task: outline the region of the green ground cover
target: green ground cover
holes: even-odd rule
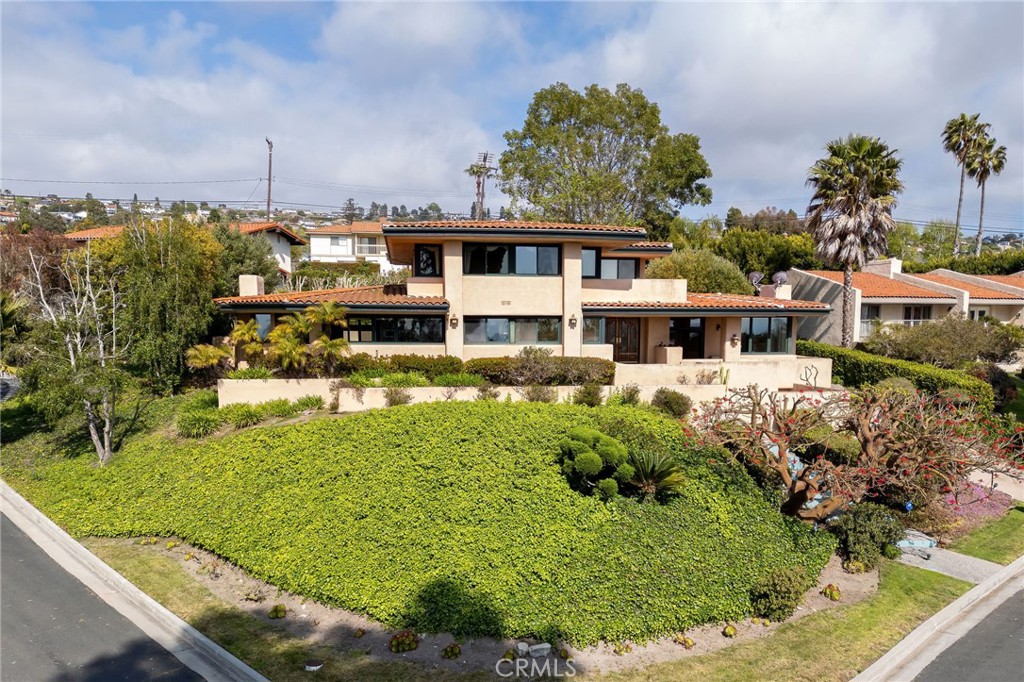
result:
[[[1024,506],[1019,505],[1009,511],[1007,515],[972,532],[958,539],[950,546],[952,550],[1005,565],[1024,555]]]
[[[137,436],[103,469],[87,457],[52,459],[29,467],[22,444],[42,445],[28,435],[3,448],[5,477],[44,512],[76,536],[180,536],[289,591],[369,615],[389,626],[518,637],[533,635],[585,644],[599,640],[644,639],[706,622],[737,619],[749,612],[749,589],[755,580],[777,569],[800,564],[816,575],[835,546],[832,537],[780,516],[744,472],[690,445],[677,422],[636,409],[484,402],[422,404],[286,426],[260,428],[193,443],[157,434]],[[664,505],[623,500],[607,503],[571,490],[557,464],[559,440],[574,426],[598,427],[634,447],[643,442],[659,441],[685,464],[686,482],[679,497]]]

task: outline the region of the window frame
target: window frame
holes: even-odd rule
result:
[[[558,316],[518,316],[514,317],[496,316],[466,316],[463,322],[463,344],[468,345],[519,345],[528,346],[541,345],[546,346],[562,344],[564,339],[562,324],[562,318]],[[518,338],[517,326],[521,323],[525,325],[528,321],[537,325],[537,339],[530,341],[523,341]],[[489,323],[503,322],[507,331],[507,340],[490,340]],[[540,340],[541,321],[554,322],[557,333],[557,340]],[[472,324],[474,331],[479,330],[479,324],[483,325],[484,334],[487,339],[482,341],[468,338]]]
[[[594,345],[606,344],[606,318],[603,316],[583,316],[581,335],[583,344]],[[597,326],[597,340],[587,340],[587,326],[588,322],[596,322]]]
[[[470,276],[505,276],[528,277],[561,277],[563,272],[563,255],[562,244],[540,244],[505,242],[463,242],[463,275]],[[488,264],[486,254],[496,248],[506,248],[507,272],[488,272]],[[537,272],[530,273],[518,272],[517,250],[531,248],[535,250],[536,257],[533,261]],[[556,273],[539,273],[541,262],[540,249],[554,249],[556,254]],[[483,249],[485,254],[484,261],[484,272],[470,272],[471,260],[469,256],[472,249]]]
[[[345,337],[351,344],[409,344],[413,345],[426,344],[445,344],[446,326],[444,316],[434,315],[354,315],[347,319],[347,325],[344,329]],[[411,340],[398,340],[401,330],[397,324],[397,320],[412,320],[432,322],[439,334],[439,338]],[[391,331],[396,338],[388,340],[383,339],[386,324],[396,325]],[[370,332],[371,340],[364,340],[360,338],[352,338],[353,334],[361,337],[366,332]]]
[[[791,317],[748,316],[741,318],[741,335],[740,350],[742,355],[772,355],[793,354],[795,326]],[[768,326],[766,337],[767,350],[762,351],[750,350],[753,342],[752,331],[754,319],[761,320],[767,320]],[[786,341],[784,350],[774,349],[775,329],[776,323],[786,323]]]
[[[413,275],[417,277],[443,277],[443,253],[441,244],[415,244],[414,248],[413,269]],[[436,273],[432,274],[423,274],[420,265],[420,252],[430,250],[435,253],[435,259]]]

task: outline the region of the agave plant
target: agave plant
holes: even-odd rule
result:
[[[633,486],[637,488],[644,498],[650,498],[664,492],[679,492],[685,483],[685,478],[678,464],[668,455],[644,448],[638,451],[630,453],[629,462],[634,469],[634,474],[630,482]]]

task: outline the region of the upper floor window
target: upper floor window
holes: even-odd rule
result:
[[[414,275],[421,277],[440,277],[442,274],[441,245],[424,245],[420,244],[415,246],[414,263]]]
[[[791,342],[791,326],[789,318],[779,317],[748,317],[742,318],[741,325],[742,336],[741,341],[741,352],[746,353],[789,353]]]
[[[557,276],[561,274],[561,250],[559,246],[523,245],[489,244],[483,243],[465,243],[463,247],[463,274],[484,275],[490,274],[503,275],[538,275]]]
[[[598,279],[635,279],[639,277],[639,263],[638,259],[620,258],[602,258],[598,249],[594,248],[583,248],[581,253],[582,263],[582,277]]]

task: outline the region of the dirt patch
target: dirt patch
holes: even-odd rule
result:
[[[492,638],[456,638],[449,634],[421,634],[417,650],[399,654],[390,652],[388,644],[395,632],[370,619],[343,609],[330,607],[281,590],[249,575],[241,569],[207,552],[182,543],[171,549],[166,549],[166,538],[137,549],[173,555],[188,573],[223,601],[312,644],[329,646],[343,654],[365,655],[378,660],[408,660],[427,668],[461,672],[494,669],[499,660],[520,641],[535,644],[534,640],[496,640]],[[734,639],[722,636],[723,624],[712,624],[689,630],[684,634],[696,643],[689,651],[668,637],[642,645],[629,643],[629,651],[606,644],[580,649],[566,647],[571,660],[562,660],[557,649],[536,663],[543,666],[546,659],[548,675],[568,671],[569,664],[577,672],[610,672],[644,667],[654,664],[708,653],[743,642],[768,636],[779,626],[775,623],[767,625],[747,620],[730,624],[738,631]],[[876,592],[878,585],[878,570],[862,574],[850,574],[843,571],[840,560],[834,555],[819,577],[817,586],[809,591],[791,621],[819,611],[859,602]],[[843,599],[836,603],[819,593],[829,583],[839,586]],[[461,655],[453,661],[442,658],[441,651],[454,642],[461,644]],[[269,617],[272,608],[280,604],[286,608],[286,617],[274,619]],[[120,542],[139,544],[138,540],[125,539]],[[508,663],[501,669],[507,672],[514,663]]]

